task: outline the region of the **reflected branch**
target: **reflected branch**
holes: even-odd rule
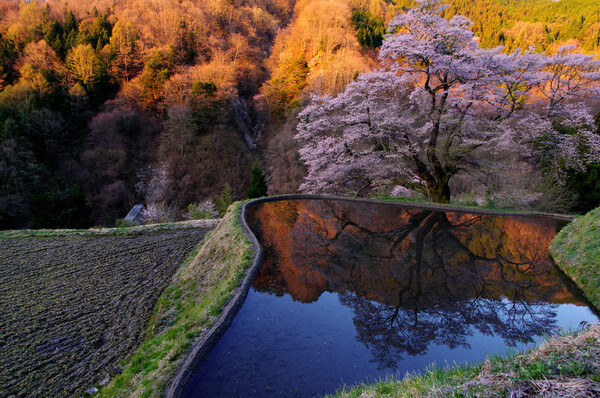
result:
[[[294,299],[306,302],[315,301],[323,291],[338,292],[340,303],[352,309],[358,340],[370,349],[380,368],[395,368],[404,357],[424,354],[432,345],[469,348],[468,339],[476,333],[500,336],[508,346],[531,342],[536,336],[553,332],[556,326],[556,305],[549,304],[559,295],[564,300],[569,294],[548,258],[548,247],[557,230],[552,222],[532,228],[526,220],[495,216],[439,212],[393,206],[325,200],[297,201],[294,207],[294,222],[283,225],[275,224],[278,218],[290,220],[289,216],[280,216],[263,203],[262,217],[256,217],[253,227],[273,257],[267,257],[253,286],[260,291],[273,291],[273,286],[260,275],[270,275],[281,282],[275,293],[289,292]],[[276,231],[267,243],[269,231]],[[269,271],[269,266],[278,272]]]

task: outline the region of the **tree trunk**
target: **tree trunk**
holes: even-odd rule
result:
[[[451,195],[450,188],[447,180],[440,183],[436,183],[431,185],[433,186],[428,186],[428,199],[435,203],[449,203]]]

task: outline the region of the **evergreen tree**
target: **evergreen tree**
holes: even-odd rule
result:
[[[383,18],[378,16],[374,16],[369,12],[358,9],[354,9],[352,13],[351,21],[357,31],[357,38],[360,44],[363,46],[371,48],[376,48],[381,47],[386,30]]]
[[[267,191],[268,187],[265,180],[265,176],[261,170],[258,161],[253,164],[251,171],[251,175],[250,186],[247,192],[248,199],[252,199],[267,196]]]
[[[235,196],[231,187],[229,183],[227,183],[224,188],[222,194],[217,196],[215,199],[215,203],[220,216],[223,217],[227,211],[228,207],[235,201]]]
[[[77,185],[73,185],[64,190],[56,186],[49,189],[33,195],[29,201],[29,205],[31,214],[34,224],[37,228],[89,228],[92,224],[90,217],[90,209],[86,203],[85,196],[81,188]]]
[[[68,10],[65,10],[65,20],[63,29],[62,52],[58,54],[65,57],[70,49],[74,47],[78,44],[79,40],[79,23],[76,19],[72,11]]]
[[[146,64],[143,71],[140,76],[140,81],[142,89],[141,96],[151,108],[153,106],[160,100],[163,86],[172,74],[172,68],[173,66],[170,60],[164,55],[162,51],[158,50],[154,54]]]

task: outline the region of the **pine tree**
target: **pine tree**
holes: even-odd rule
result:
[[[250,186],[247,193],[249,199],[257,198],[267,196],[267,191],[268,187],[265,180],[265,176],[261,170],[258,161],[253,164],[251,171],[251,175]]]
[[[235,195],[229,183],[226,183],[222,193],[215,198],[215,203],[220,216],[223,217],[226,213],[228,208],[235,200]]]

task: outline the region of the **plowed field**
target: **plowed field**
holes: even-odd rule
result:
[[[120,360],[139,345],[157,299],[161,292],[169,283],[176,269],[203,238],[207,229],[177,229],[133,236],[66,237],[41,238],[0,239],[0,396],[31,396],[42,397],[81,396],[89,388],[103,380]]]

